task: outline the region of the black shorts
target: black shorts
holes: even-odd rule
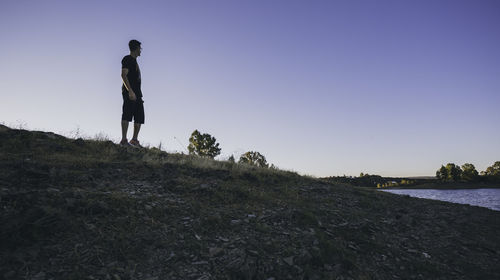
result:
[[[143,102],[142,98],[139,98],[135,101],[131,101],[128,96],[128,93],[122,93],[123,97],[122,118],[123,121],[127,121],[131,122],[133,118],[134,119],[134,123],[144,124],[145,119]]]

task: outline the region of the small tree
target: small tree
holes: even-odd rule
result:
[[[462,171],[459,166],[454,164],[455,163],[448,163],[445,168],[446,168],[447,172],[447,181],[451,181],[455,182],[460,180]]]
[[[492,166],[488,167],[484,173],[487,176],[500,176],[500,161],[496,161]]]
[[[478,179],[478,171],[476,170],[474,165],[469,163],[466,163],[462,165],[462,172],[461,176],[462,180],[470,182],[475,181]]]
[[[202,134],[196,129],[191,135],[189,139],[189,143],[188,148],[189,154],[193,154],[204,157],[208,157],[213,159],[215,156],[219,155],[221,150],[219,147],[219,143],[216,143],[216,139],[209,134]]]
[[[453,163],[449,163],[445,166],[441,166],[441,167],[436,173],[436,177],[442,181],[446,181],[451,182],[459,181],[461,178],[462,171],[460,167],[461,166],[456,165]]]
[[[268,164],[264,156],[258,152],[252,151],[250,151],[240,156],[239,163],[244,163],[257,166],[259,167],[263,167],[267,168]]]
[[[441,180],[442,181],[446,181],[448,177],[448,172],[445,166],[442,165],[440,169],[436,172],[436,175],[437,179]]]
[[[229,162],[234,163],[235,163],[235,159],[233,155],[231,155],[228,159]]]

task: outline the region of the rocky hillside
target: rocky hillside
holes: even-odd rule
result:
[[[405,197],[349,186],[338,185],[284,171],[254,168],[247,166],[166,153],[156,149],[123,148],[110,142],[66,138],[52,133],[15,130],[0,125],[0,279],[124,279],[381,279],[500,279],[500,213],[483,208]]]

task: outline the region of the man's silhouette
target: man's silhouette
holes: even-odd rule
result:
[[[141,55],[141,42],[132,39],[129,43],[130,55],[125,56],[122,60],[122,69],[121,76],[123,81],[122,92],[123,101],[121,126],[122,128],[122,138],[120,145],[141,147],[138,139],[138,135],[142,124],[144,124],[144,111],[141,88],[141,73],[137,61],[137,57]],[[134,128],[133,137],[129,143],[127,139],[127,133],[129,124],[134,118]]]

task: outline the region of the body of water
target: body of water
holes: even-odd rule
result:
[[[381,190],[387,192],[421,198],[432,199],[456,203],[467,204],[484,207],[494,210],[500,211],[500,189],[389,189],[387,190]]]

